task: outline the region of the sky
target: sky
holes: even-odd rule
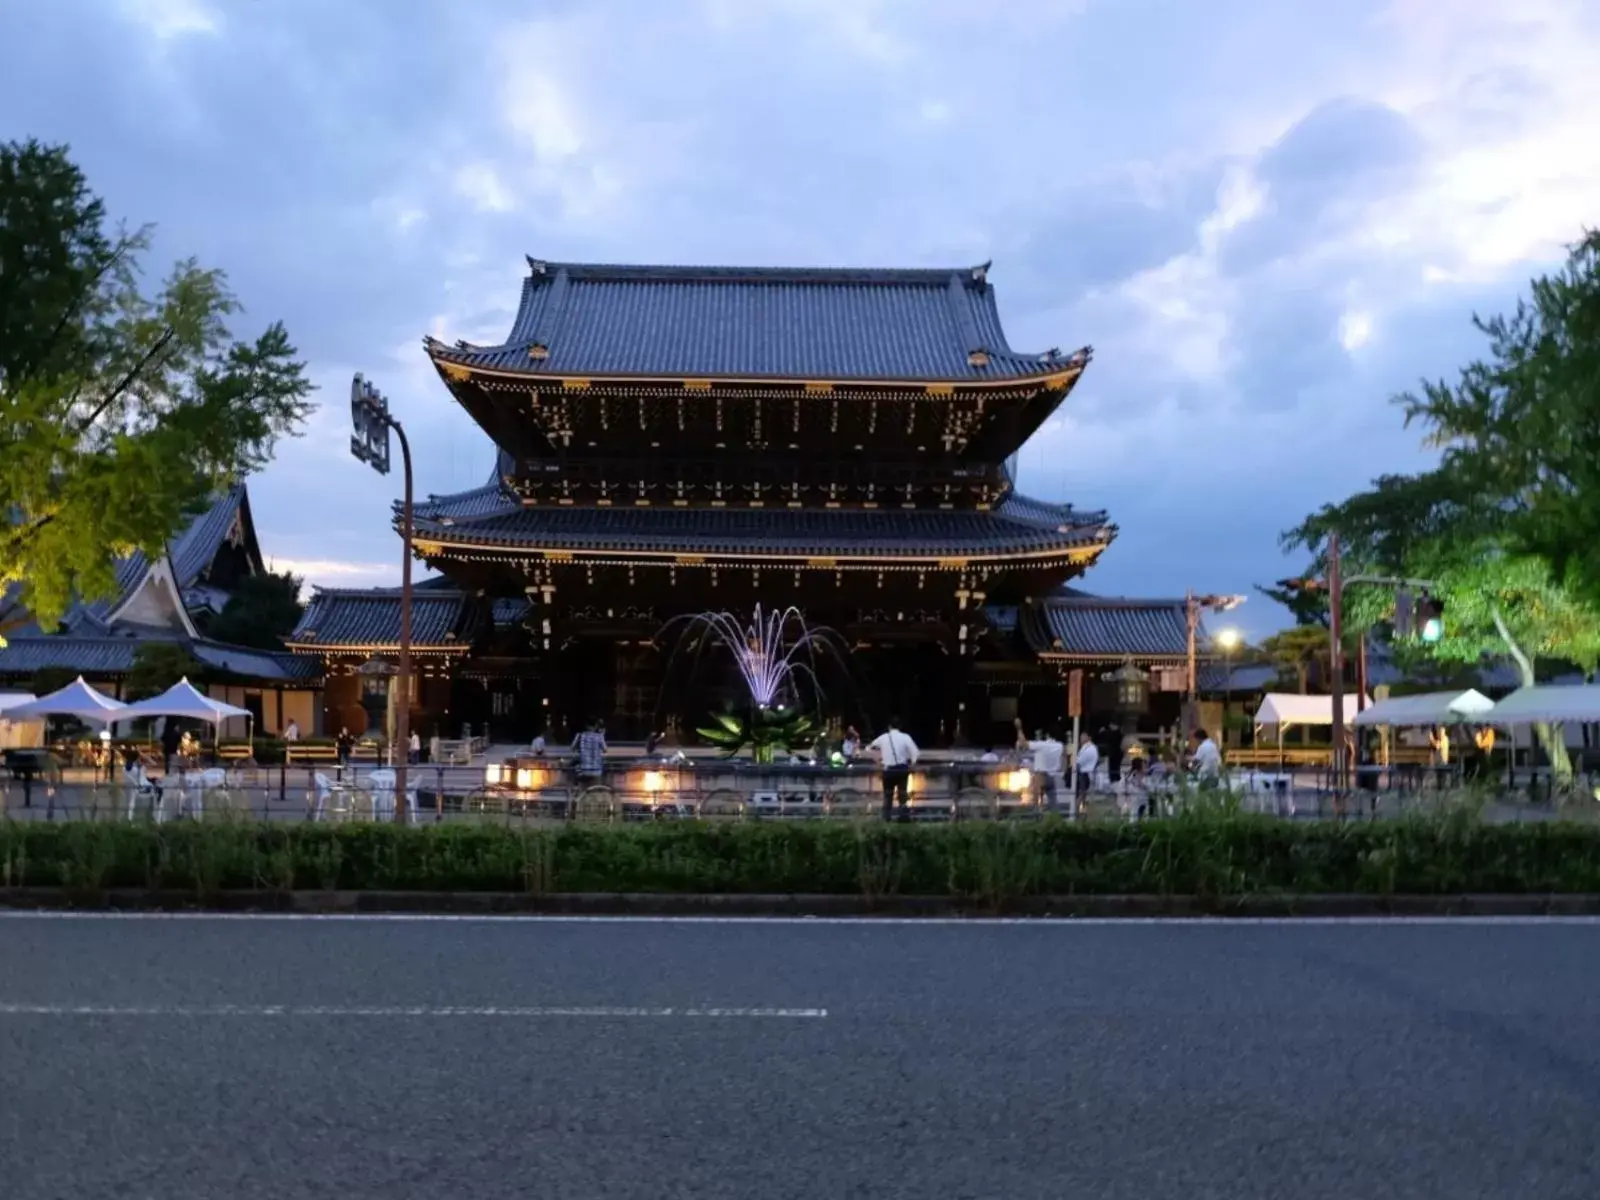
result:
[[[1564,0],[921,0],[0,0],[0,136],[67,142],[117,217],[158,226],[152,277],[180,256],[225,269],[246,307],[237,334],[283,319],[320,389],[321,411],[250,486],[258,533],[272,563],[329,586],[396,582],[400,551],[387,519],[398,486],[349,457],[349,377],[361,370],[387,394],[417,449],[418,493],[457,491],[489,477],[492,446],[452,400],[421,352],[423,335],[497,343],[510,327],[527,254],[548,260],[801,266],[957,266],[987,262],[1013,348],[1095,347],[1095,364],[1020,457],[1023,491],[1110,512],[1121,534],[1083,585],[1102,594],[1246,593],[1303,565],[1280,554],[1277,534],[1320,505],[1428,460],[1390,399],[1425,378],[1450,377],[1483,346],[1471,315],[1505,310],[1600,214],[1600,3]],[[1256,636],[1287,618],[1255,595],[1235,616]]]

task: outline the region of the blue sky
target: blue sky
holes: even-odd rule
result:
[[[1600,5],[1578,0],[1028,0],[519,0],[10,0],[0,8],[0,135],[67,140],[119,217],[159,225],[157,272],[183,254],[226,269],[248,309],[239,333],[281,316],[309,361],[326,407],[251,490],[267,554],[323,584],[387,583],[399,573],[386,507],[395,487],[348,457],[348,376],[361,369],[387,392],[417,444],[420,491],[446,491],[482,482],[492,459],[487,439],[456,409],[421,354],[422,335],[496,341],[509,325],[527,252],[548,259],[784,265],[953,265],[988,261],[1014,347],[1096,346],[1095,366],[1021,458],[1026,491],[1111,510],[1123,533],[1085,585],[1103,593],[1247,592],[1295,567],[1276,550],[1279,530],[1379,473],[1424,462],[1387,398],[1421,378],[1449,374],[1479,347],[1469,316],[1502,308],[1600,212]],[[1257,597],[1238,613],[1247,632],[1268,631],[1282,615]]]

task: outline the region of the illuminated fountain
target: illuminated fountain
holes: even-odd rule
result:
[[[747,714],[727,711],[713,715],[714,724],[695,730],[704,739],[732,756],[749,745],[757,762],[772,762],[780,749],[791,750],[810,745],[822,730],[821,720],[813,714],[823,692],[815,670],[819,653],[841,653],[838,636],[824,627],[809,627],[798,609],[764,610],[758,603],[748,624],[732,613],[709,611],[675,619],[687,623],[678,648],[694,634],[695,644],[720,643],[732,656],[750,700]],[[811,692],[809,711],[802,685]]]

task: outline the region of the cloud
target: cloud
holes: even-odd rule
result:
[[[224,267],[247,306],[240,334],[282,316],[321,386],[322,412],[251,487],[266,550],[336,581],[399,559],[388,517],[397,484],[350,460],[344,394],[356,369],[378,382],[418,445],[418,491],[448,491],[481,483],[492,459],[488,441],[454,404],[419,350],[422,334],[494,342],[509,328],[526,252],[561,260],[943,266],[990,260],[1008,333],[1018,349],[1095,345],[1093,369],[1022,456],[1028,490],[1110,508],[1124,533],[1088,582],[1095,589],[1173,594],[1191,585],[1232,592],[1281,573],[1275,532],[1380,472],[1426,462],[1387,400],[1422,376],[1444,376],[1481,348],[1468,316],[1502,308],[1599,213],[1600,8],[1583,0],[1349,0],[1230,0],[1160,7],[1033,0],[984,7],[965,0],[592,0],[485,0],[441,16],[433,0],[280,0],[272,5],[120,0],[109,23],[89,0],[9,5],[0,42],[0,134],[68,141],[116,216],[160,225],[153,272],[182,254]]]
[[[200,34],[213,35],[220,31],[222,19],[218,10],[204,0],[119,0],[119,6],[124,16],[146,30],[159,41]]]

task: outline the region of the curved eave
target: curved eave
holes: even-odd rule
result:
[[[285,641],[286,648],[296,653],[324,656],[334,654],[360,654],[393,653],[398,651],[398,642],[362,643],[330,643],[295,641]],[[470,652],[471,646],[464,644],[433,645],[412,643],[409,651],[414,654],[443,655],[462,655]]]
[[[575,390],[604,385],[666,387],[699,392],[718,385],[798,388],[814,392],[837,388],[987,391],[1020,390],[1070,390],[1093,358],[1086,350],[1061,361],[1040,364],[1037,372],[991,377],[857,377],[813,378],[789,376],[739,375],[584,374],[533,369],[522,370],[485,366],[472,362],[473,352],[457,350],[427,339],[424,349],[447,384],[486,379],[508,380],[526,384],[540,382]]]
[[[1108,547],[1115,533],[1110,531],[1052,546],[1013,551],[952,550],[939,552],[895,554],[822,550],[774,551],[734,551],[695,547],[669,550],[644,550],[622,547],[545,547],[537,544],[517,545],[452,537],[445,531],[419,532],[412,542],[416,555],[425,559],[461,554],[510,558],[541,557],[552,561],[589,562],[615,561],[662,566],[765,565],[807,569],[876,569],[909,568],[961,569],[973,566],[1008,566],[1065,561],[1075,565],[1090,564]]]

